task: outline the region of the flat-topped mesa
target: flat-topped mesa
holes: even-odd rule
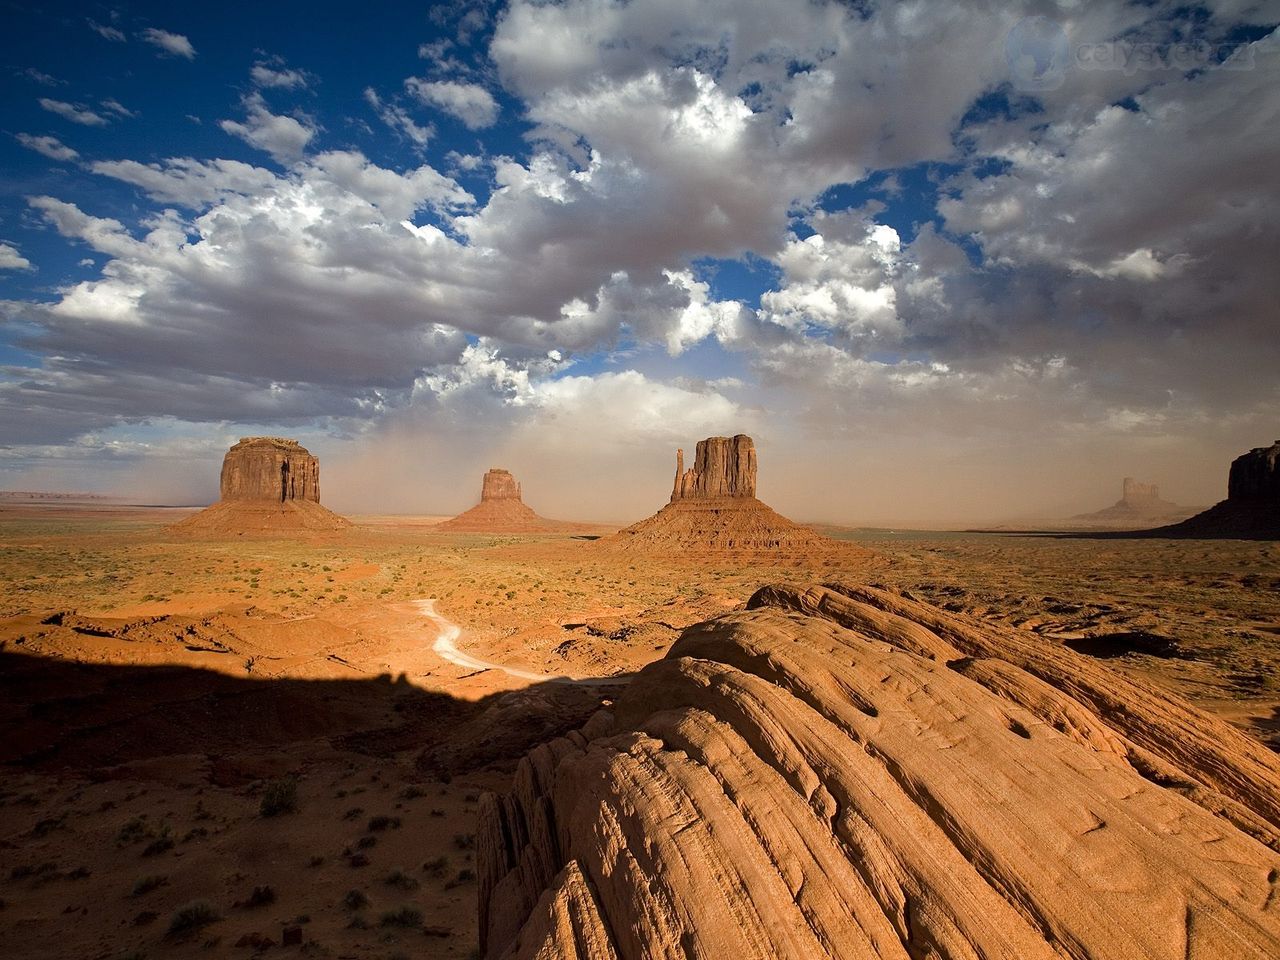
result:
[[[1234,460],[1230,466],[1228,489],[1228,501],[1263,501],[1280,502],[1280,440],[1271,446],[1255,448]]]
[[[677,464],[671,502],[687,499],[706,499],[736,497],[756,497],[757,463],[755,447],[751,437],[742,434],[731,437],[711,437],[697,443],[694,466],[688,471],[684,470],[683,449],[677,449]]]
[[[222,501],[247,500],[282,502],[303,500],[319,503],[319,460],[295,440],[275,437],[251,437],[242,439],[229,449],[224,458],[221,474],[220,494]]]
[[[350,527],[350,522],[319,504],[319,460],[295,440],[275,437],[246,437],[228,449],[222,464],[219,501],[170,528],[176,534],[198,536],[295,536],[303,532],[328,532]]]
[[[521,501],[521,488],[519,483],[508,470],[500,468],[490,468],[483,476],[481,502],[500,500],[510,500]]]
[[[1156,484],[1141,483],[1130,477],[1124,477],[1121,502],[1133,505],[1159,501],[1159,490]]]

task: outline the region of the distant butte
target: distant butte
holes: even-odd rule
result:
[[[319,460],[295,440],[275,437],[251,437],[242,439],[228,450],[221,469],[219,502],[175,525],[174,532],[236,535],[298,531],[325,531],[349,527],[349,521],[320,505]]]
[[[620,549],[662,551],[799,551],[834,544],[811,529],[779,515],[756,497],[758,464],[754,442],[748,435],[713,437],[698,442],[693,466],[685,471],[683,449],[676,451],[676,470],[670,502],[656,514],[615,534],[607,543]]]
[[[1195,508],[1188,508],[1160,499],[1158,485],[1139,482],[1133,478],[1123,478],[1121,499],[1106,509],[1071,517],[1073,523],[1117,525],[1145,525],[1150,526],[1184,519],[1195,513]]]
[[[1149,531],[1151,535],[1164,537],[1218,539],[1250,539],[1269,540],[1280,539],[1280,439],[1272,445],[1253,449],[1232,461],[1229,473],[1227,499],[1183,522]]]
[[[480,503],[461,514],[438,525],[437,529],[464,532],[497,532],[524,533],[551,532],[564,528],[564,524],[543,518],[523,503],[520,484],[508,470],[494,467],[488,470],[483,477]]]

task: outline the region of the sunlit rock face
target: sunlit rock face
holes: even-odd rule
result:
[[[516,500],[521,501],[521,491],[520,484],[509,471],[501,468],[490,468],[483,476],[481,501]]]
[[[694,466],[688,471],[684,470],[683,449],[678,449],[675,481],[671,500],[720,498],[729,497],[754,497],[756,493],[757,463],[755,447],[751,436],[737,435],[733,437],[711,437],[697,443]]]
[[[225,455],[221,473],[220,496],[223,501],[246,500],[281,502],[296,500],[319,502],[319,460],[295,440],[272,437],[241,438]]]

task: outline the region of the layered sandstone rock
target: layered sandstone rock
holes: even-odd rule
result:
[[[1154,526],[1188,518],[1195,512],[1195,508],[1186,508],[1160,498],[1158,485],[1142,483],[1128,476],[1122,480],[1122,498],[1111,506],[1102,510],[1072,517],[1073,524],[1131,527]]]
[[[753,439],[742,434],[732,437],[712,437],[697,443],[694,466],[685,471],[683,449],[677,449],[675,478],[670,502],[654,515],[619,532],[607,542],[609,546],[627,550],[745,552],[770,551],[801,551],[832,543],[808,528],[776,513],[756,497],[757,459]]]
[[[247,535],[336,530],[349,526],[349,521],[319,504],[319,460],[295,440],[272,437],[241,438],[224,456],[220,482],[220,501],[171,528],[181,534]]]
[[[478,505],[451,519],[439,524],[438,529],[465,532],[495,532],[528,533],[550,532],[562,529],[565,525],[541,517],[522,502],[520,485],[509,471],[501,468],[491,468],[485,474],[482,481],[481,501]]]
[[[1255,741],[1173,696],[1039,637],[958,617],[885,591],[860,586],[762,588],[743,609],[688,628],[663,660],[644,668],[617,701],[578,731],[536,748],[520,765],[510,793],[483,800],[478,838],[482,954],[491,960],[610,958],[936,960],[1184,960],[1191,957],[1263,960],[1280,954],[1280,759]]]
[[[1234,460],[1230,466],[1227,499],[1181,523],[1152,531],[1153,535],[1186,538],[1280,539],[1280,440],[1271,446],[1256,448]]]

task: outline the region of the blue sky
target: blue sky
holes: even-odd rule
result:
[[[209,496],[220,452],[242,432],[289,433],[323,454],[335,502],[353,508],[427,510],[466,505],[473,473],[499,456],[554,510],[623,517],[644,508],[673,448],[712,433],[751,431],[762,448],[763,489],[801,515],[838,520],[948,522],[1091,506],[1127,473],[1162,481],[1175,500],[1215,499],[1230,454],[1274,438],[1276,336],[1277,4],[885,5],[577,0],[548,4],[275,4],[254,12],[154,4],[6,4],[0,165],[0,486],[103,489],[182,501]],[[372,494],[363,474],[434,460],[435,484],[403,483]],[[582,459],[619,472],[612,486],[582,479]],[[947,474],[969,478],[962,490],[936,483]]]

